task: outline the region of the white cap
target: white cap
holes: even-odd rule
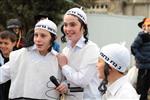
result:
[[[46,19],[42,19],[44,20],[40,20],[35,26],[35,29],[39,28],[44,29],[51,33],[55,35],[57,35],[57,27],[55,23],[50,20]]]
[[[81,19],[86,25],[87,23],[87,17],[85,13],[82,9],[78,8],[71,8],[73,9],[69,9],[65,14],[66,15],[74,15]]]
[[[128,49],[123,45],[119,44],[115,43],[117,44],[110,44],[103,47],[100,52],[100,57],[107,63],[113,67],[120,72],[123,72],[124,73],[128,67],[130,63],[130,53]]]

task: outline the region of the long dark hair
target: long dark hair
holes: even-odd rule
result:
[[[83,27],[85,31],[84,31],[83,35],[84,33],[85,42],[84,40],[85,44],[88,42],[88,29],[87,24],[84,23],[81,19],[77,17],[80,23],[81,23],[81,27]],[[61,31],[63,35],[61,38],[61,40],[63,43],[68,41],[66,41],[66,36],[63,29],[64,25],[61,26]],[[74,16],[73,14],[72,16]],[[75,17],[76,17],[76,16],[75,15]]]
[[[107,89],[108,80],[109,70],[110,67],[108,66],[110,65],[105,62],[104,71],[105,78],[103,79],[99,87],[98,88],[98,89],[102,95],[106,93]]]
[[[25,46],[23,47],[27,47],[27,48],[34,45],[34,39],[33,41],[34,35],[34,29],[29,32],[27,38],[26,36]],[[51,33],[49,34],[51,35],[50,48],[49,47],[48,51],[52,51],[51,50],[54,44],[54,42],[56,39],[56,35],[55,35]]]

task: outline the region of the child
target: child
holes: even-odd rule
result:
[[[8,63],[7,63],[1,67],[0,68],[0,76],[1,74],[0,80],[0,84],[5,82],[10,79],[11,81],[11,85],[9,95],[9,99],[14,100],[22,100],[34,99],[38,100],[57,99],[59,98],[59,92],[62,93],[66,91],[66,87],[63,83],[58,86],[57,90],[56,91],[55,86],[49,79],[50,76],[54,76],[61,82],[62,78],[61,72],[59,68],[57,59],[56,55],[56,51],[52,49],[53,43],[55,41],[56,37],[57,28],[55,23],[49,20],[45,19],[40,21],[35,25],[34,32],[33,44],[28,46],[26,44],[26,47],[12,52],[10,55],[10,59]]]
[[[72,87],[77,89],[80,91],[75,92],[71,92],[71,89],[70,90],[70,92],[67,92],[71,95],[69,96],[67,96],[67,100],[100,100],[100,95],[98,90],[97,89],[99,84],[99,80],[97,76],[96,69],[96,63],[98,58],[99,50],[98,46],[93,42],[88,39],[88,38],[87,17],[85,13],[82,9],[76,8],[72,8],[67,11],[64,16],[64,23],[62,29],[63,35],[62,40],[67,40],[67,46],[63,49],[63,53],[62,55],[58,57],[58,60],[64,76],[65,76],[70,87],[70,88]],[[78,87],[83,88],[83,91],[79,90]]]
[[[16,44],[17,39],[16,35],[9,31],[4,31],[0,32],[0,47],[1,55],[0,62],[1,66],[5,63],[9,61],[9,57],[10,51],[11,53],[14,49]],[[8,100],[8,97],[10,85],[11,81],[10,80],[8,81],[7,82],[0,85],[0,100]]]
[[[130,63],[130,54],[129,50],[122,45],[118,44],[110,44],[103,47],[102,48],[100,52],[100,55],[99,60],[97,64],[98,74],[99,74],[99,78],[103,80],[98,89],[99,89],[100,93],[103,95],[102,100],[139,100],[139,96],[137,94],[135,90],[125,75],[125,72]]]

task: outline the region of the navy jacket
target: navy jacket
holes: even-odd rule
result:
[[[135,57],[136,62],[136,66],[141,69],[150,69],[150,34],[142,32],[139,32],[138,36],[137,36],[131,46],[131,52]]]

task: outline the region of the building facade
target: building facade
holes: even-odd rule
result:
[[[127,15],[132,16],[139,16],[150,17],[150,0],[95,0],[95,3],[93,5],[92,4],[90,8],[86,9],[86,12],[91,13],[100,13],[115,14]]]

